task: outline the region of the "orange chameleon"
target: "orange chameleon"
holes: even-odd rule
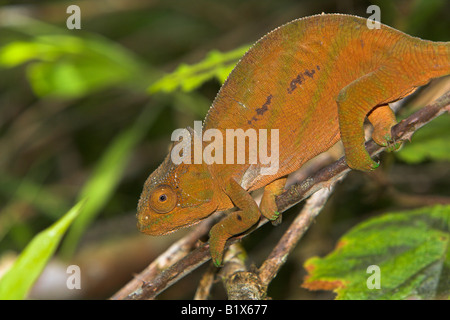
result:
[[[391,128],[396,122],[388,103],[401,99],[432,79],[450,74],[450,43],[421,40],[384,25],[377,29],[368,29],[366,19],[354,16],[338,14],[322,14],[295,20],[278,28],[261,38],[244,56],[231,73],[219,92],[204,121],[203,130],[214,128],[223,132],[230,128],[279,129],[279,170],[271,175],[261,175],[261,164],[173,164],[170,156],[147,178],[138,206],[138,226],[140,231],[150,235],[161,235],[195,224],[215,212],[236,208],[210,230],[210,250],[215,266],[221,266],[226,241],[231,237],[244,232],[256,224],[262,215],[273,221],[279,216],[274,199],[283,191],[287,175],[298,169],[306,162],[329,148],[342,139],[347,165],[353,169],[370,171],[379,165],[371,159],[364,147],[363,123],[366,116],[374,127],[372,138],[378,144],[394,150],[396,146],[391,137]],[[264,187],[263,196],[259,208],[249,192]]]

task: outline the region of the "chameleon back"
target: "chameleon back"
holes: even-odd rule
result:
[[[204,130],[214,128],[223,131],[230,128],[255,129],[279,129],[279,171],[272,175],[259,175],[260,165],[253,166],[236,164],[225,167],[219,164],[210,166],[210,171],[216,178],[226,180],[231,176],[240,179],[243,187],[248,190],[255,190],[300,168],[306,161],[327,150],[340,140],[337,101],[340,90],[357,79],[377,69],[386,60],[397,59],[396,54],[402,55],[404,47],[398,44],[409,42],[408,48],[418,44],[422,49],[425,42],[384,25],[379,29],[368,29],[367,20],[354,16],[334,14],[336,15],[319,15],[293,21],[276,29],[259,40],[246,54],[236,66],[219,92],[204,122]],[[449,45],[445,43],[447,55],[447,66],[449,59]],[[411,81],[410,76],[406,73],[407,81]],[[242,181],[244,176],[250,178]],[[249,174],[249,169],[255,172]]]

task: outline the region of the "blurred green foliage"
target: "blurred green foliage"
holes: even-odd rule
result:
[[[138,66],[136,59],[122,48],[114,45],[99,37],[82,38],[66,35],[45,35],[36,37],[29,41],[19,41],[13,42],[3,47],[0,52],[0,66],[11,67],[30,62],[27,66],[27,77],[36,95],[43,97],[49,95],[57,97],[72,98],[83,96],[97,90],[119,83],[123,85],[137,74]]]
[[[444,115],[434,120],[432,125],[426,126],[418,130],[412,138],[410,143],[407,144],[395,155],[400,159],[406,162],[414,164],[429,160],[442,161],[450,161],[450,118],[448,115]]]

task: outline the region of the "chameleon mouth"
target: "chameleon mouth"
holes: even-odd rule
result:
[[[161,221],[152,219],[148,214],[138,215],[137,229],[141,232],[148,235],[155,236],[163,235],[171,233],[175,231],[179,228],[181,228],[184,226],[174,226],[169,223],[161,223]]]
[[[200,220],[188,221],[183,222],[185,223],[180,224],[176,224],[176,225],[169,221],[165,223],[160,223],[163,221],[156,221],[152,219],[147,215],[143,215],[138,217],[137,228],[142,233],[152,236],[156,236],[165,235],[175,232],[179,229],[189,227],[196,224],[200,222]]]

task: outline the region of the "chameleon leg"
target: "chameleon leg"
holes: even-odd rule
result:
[[[371,111],[368,115],[368,119],[373,124],[374,130],[372,134],[372,138],[378,145],[383,146],[388,148],[388,151],[395,151],[400,145],[400,143],[393,143],[391,135],[391,129],[397,122],[394,114],[389,105],[381,105]]]
[[[272,221],[272,225],[278,225],[281,221],[281,216],[276,205],[275,198],[277,196],[283,192],[286,182],[287,178],[283,177],[274,181],[266,186],[265,185],[264,191],[259,208],[263,216]]]
[[[258,206],[250,194],[245,190],[232,178],[227,186],[226,185],[225,191],[232,201],[232,202],[240,209],[231,213],[221,221],[212,227],[210,234],[210,238],[209,242],[210,246],[210,250],[213,262],[216,266],[220,266],[222,263],[226,241],[233,236],[244,232],[253,226],[259,219],[261,215]]]
[[[405,92],[405,89],[397,86],[394,79],[392,79],[391,72],[386,72],[387,68],[382,67],[354,81],[340,91],[337,100],[338,108],[339,122],[341,137],[344,147],[347,165],[354,169],[365,171],[369,171],[378,167],[378,163],[373,161],[365,149],[364,142],[365,144],[363,125],[365,117],[374,107],[388,101],[393,101],[397,99],[394,93],[399,92]],[[385,124],[386,120],[382,120],[379,116],[377,119],[382,121],[384,126],[389,126],[391,123]]]

